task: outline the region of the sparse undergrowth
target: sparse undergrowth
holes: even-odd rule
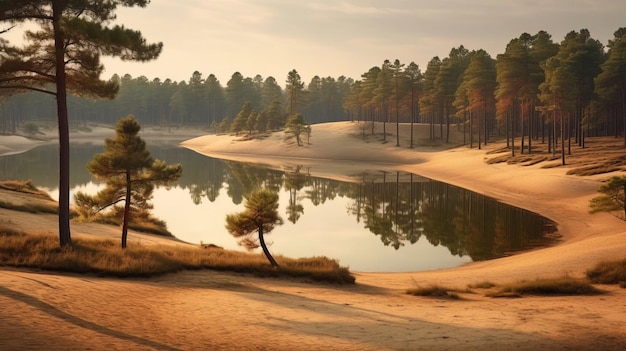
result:
[[[407,294],[416,296],[439,297],[451,298],[456,299],[460,299],[459,293],[472,293],[472,291],[468,289],[461,289],[446,287],[436,284],[433,284],[425,286],[416,285],[416,287],[405,290]]]
[[[568,175],[587,176],[608,173],[618,171],[626,171],[626,156],[624,153],[623,141],[619,138],[607,137],[595,137],[586,139],[586,144],[584,148],[573,144],[571,154],[566,155],[565,160]],[[485,161],[489,164],[504,163],[526,166],[538,165],[542,168],[549,168],[562,167],[560,151],[554,152],[548,152],[548,145],[544,142],[533,142],[532,152],[530,154],[526,149],[523,154],[520,149],[519,145],[516,145],[515,156],[513,156],[510,148],[500,148],[487,152],[490,157]]]
[[[550,278],[538,279],[530,281],[525,280],[509,284],[499,285],[489,281],[483,281],[468,285],[467,289],[462,289],[447,287],[435,284],[427,286],[420,286],[416,284],[415,288],[407,289],[406,293],[411,295],[420,296],[443,297],[448,297],[459,299],[458,293],[474,293],[473,289],[487,289],[485,296],[497,298],[500,297],[521,297],[525,295],[589,295],[602,294],[603,292],[592,285],[592,281],[585,279],[574,278],[567,276],[556,278]],[[615,263],[610,263],[609,266],[613,267],[621,265],[622,269],[626,266],[626,260]],[[622,278],[612,278],[608,281],[616,281]],[[620,286],[626,286],[623,280],[620,280]]]
[[[626,259],[613,261],[606,261],[598,263],[594,268],[587,270],[586,275],[589,280],[593,283],[600,284],[619,284],[621,288],[626,288]]]
[[[293,259],[280,256],[281,270],[273,269],[261,255],[225,250],[218,248],[202,248],[175,246],[148,246],[134,245],[126,249],[121,249],[118,244],[108,240],[88,240],[74,239],[72,248],[59,248],[58,239],[48,235],[23,233],[0,228],[0,265],[75,273],[93,274],[104,276],[127,277],[147,277],[186,270],[209,269],[245,273],[260,276],[283,277],[293,277],[308,280],[342,284],[352,284],[355,280],[347,268],[339,266],[337,261],[324,257]]]
[[[494,297],[520,297],[523,295],[592,295],[602,293],[587,280],[574,278],[567,276],[557,278],[550,278],[538,279],[531,281],[521,281],[504,285],[498,287],[497,291],[487,294],[487,296]]]

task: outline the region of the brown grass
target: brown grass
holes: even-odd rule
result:
[[[6,180],[4,181],[0,181],[0,189],[2,189],[14,191],[24,193],[48,200],[53,200],[49,195],[49,194],[37,188],[32,184],[32,180],[21,181],[15,180]]]
[[[262,255],[224,250],[219,248],[211,248],[172,246],[145,246],[139,245],[122,250],[119,245],[109,240],[73,240],[72,248],[59,248],[58,240],[50,235],[24,233],[0,228],[0,265],[66,272],[122,277],[144,277],[177,272],[182,270],[209,269],[229,271],[252,274],[259,276],[286,277],[294,277],[308,280],[344,284],[352,284],[355,280],[347,268],[339,266],[338,262],[324,257],[293,259],[280,256],[276,258],[281,263],[281,269],[275,270]]]
[[[591,282],[599,284],[619,284],[622,288],[626,283],[626,259],[619,261],[605,261],[597,264],[594,268],[587,270],[586,275]]]
[[[459,293],[472,293],[472,291],[468,289],[460,289],[456,288],[446,287],[436,284],[432,284],[425,286],[416,285],[414,288],[407,289],[406,292],[407,294],[416,296],[435,297],[443,297],[456,299],[460,299]]]
[[[53,203],[29,203],[21,205],[13,203],[0,200],[0,208],[3,208],[18,211],[32,213],[36,214],[37,213],[49,213],[54,214],[58,213],[58,206]]]
[[[487,296],[494,297],[520,297],[523,295],[588,295],[602,293],[586,280],[574,278],[567,276],[558,278],[550,278],[538,279],[531,281],[521,281],[500,286],[496,292],[487,294]]]

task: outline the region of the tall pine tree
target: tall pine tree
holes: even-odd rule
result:
[[[118,25],[110,27],[109,24],[116,19],[115,10],[119,7],[146,6],[150,0],[74,0],[70,1],[36,0],[24,1],[8,0],[0,2],[0,22],[8,22],[12,24],[32,23],[38,26],[38,30],[25,32],[25,44],[21,47],[11,45],[5,41],[0,42],[2,57],[0,61],[0,88],[8,89],[12,92],[21,92],[31,90],[52,94],[56,97],[59,143],[59,235],[61,247],[71,245],[69,202],[69,180],[70,176],[69,147],[69,130],[67,100],[67,92],[106,98],[112,98],[116,93],[118,88],[114,81],[105,82],[99,78],[104,68],[100,61],[101,55],[118,57],[124,60],[145,61],[155,59],[161,52],[162,44],[147,44],[140,32],[128,29]]]

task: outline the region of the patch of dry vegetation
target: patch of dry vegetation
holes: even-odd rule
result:
[[[498,287],[497,291],[487,294],[487,296],[494,297],[520,297],[523,295],[589,295],[603,293],[596,288],[588,281],[584,279],[580,279],[567,276],[557,278],[546,278],[529,281],[525,280],[513,283],[503,285]]]
[[[6,180],[4,181],[0,181],[0,189],[3,189],[23,193],[48,200],[53,201],[49,194],[37,188],[32,184],[32,180],[21,181],[17,180]]]
[[[594,268],[587,270],[586,275],[591,282],[599,284],[619,284],[622,288],[626,287],[626,259],[616,261],[606,261],[598,263]]]
[[[417,296],[432,297],[439,297],[456,299],[460,299],[459,293],[474,293],[469,289],[462,289],[442,286],[437,284],[432,284],[424,286],[420,285],[416,283],[414,288],[407,289],[406,294]]]
[[[466,290],[434,284],[426,286],[418,286],[406,290],[407,294],[419,296],[460,298],[458,293],[474,293],[473,289],[483,289],[487,290],[484,296],[498,298],[519,298],[525,295],[589,295],[602,294],[603,292],[592,285],[593,283],[608,284],[614,284],[619,283],[622,287],[626,286],[626,260],[602,263],[587,272],[588,279],[574,278],[566,275],[562,277],[537,279],[532,281],[524,280],[512,283],[500,285],[489,281],[482,281],[468,285]]]
[[[144,277],[177,272],[183,270],[210,269],[252,274],[259,276],[286,277],[294,277],[308,280],[344,284],[353,284],[355,279],[347,268],[339,266],[337,261],[322,257],[295,259],[280,257],[281,269],[274,269],[262,255],[211,248],[172,246],[150,246],[134,245],[126,249],[121,249],[118,243],[108,240],[88,240],[74,239],[72,247],[66,248],[59,247],[58,239],[49,235],[31,234],[0,228],[0,265],[75,273],[91,274],[120,277]]]
[[[611,137],[591,137],[586,139],[584,148],[577,145],[572,145],[571,150],[571,155],[566,154],[565,161],[568,168],[567,174],[571,175],[586,176],[607,173],[617,171],[626,171],[626,153],[622,139]],[[525,153],[523,155],[517,145],[515,157],[511,155],[511,150],[507,148],[500,148],[491,151],[486,155],[495,155],[485,160],[489,164],[504,163],[526,166],[541,164],[541,168],[547,168],[562,167],[560,152],[557,148],[556,153],[548,152],[548,144],[534,141],[531,154]]]

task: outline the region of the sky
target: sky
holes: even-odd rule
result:
[[[315,1],[283,0],[154,0],[145,8],[119,8],[117,23],[142,32],[148,42],[163,42],[165,48],[158,59],[146,63],[124,62],[111,57],[103,60],[106,70],[102,78],[109,79],[114,73],[178,81],[189,80],[195,70],[204,78],[213,73],[224,87],[234,72],[239,72],[245,77],[253,77],[258,74],[265,78],[272,76],[283,87],[289,70],[296,69],[307,85],[314,76],[336,78],[342,75],[357,80],[373,66],[380,66],[385,59],[406,63],[415,62],[424,72],[428,63],[434,56],[447,57],[451,49],[462,45],[471,50],[484,49],[494,58],[505,50],[507,43],[524,32],[534,34],[541,30],[547,31],[555,42],[560,42],[569,31],[587,28],[593,37],[606,45],[618,28],[626,26],[626,1],[622,0],[386,0],[319,0]]]

